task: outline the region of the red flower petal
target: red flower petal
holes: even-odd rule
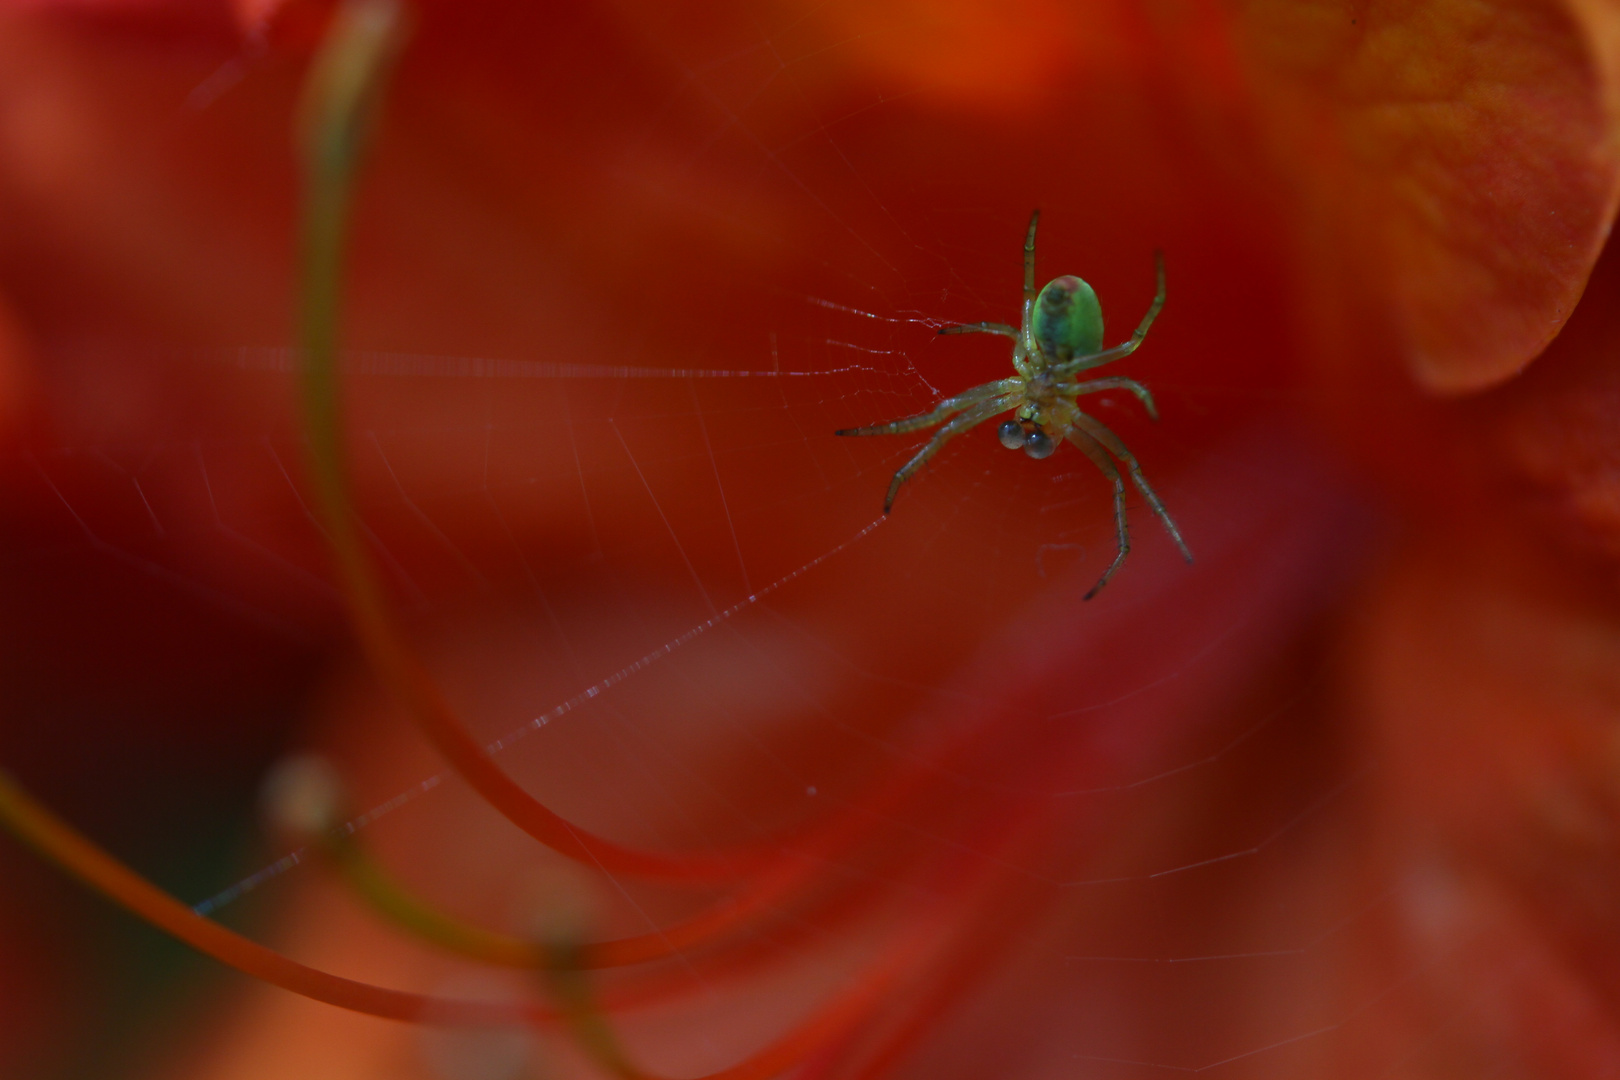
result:
[[[1615,129],[1620,92],[1620,15],[1611,4],[1537,0],[1433,0],[1412,4],[1281,2],[1247,4],[1241,18],[1274,154],[1300,178],[1305,211],[1297,226],[1314,264],[1340,270],[1332,288],[1360,290],[1375,296],[1395,332],[1402,357],[1416,380],[1433,391],[1461,392],[1493,385],[1519,371],[1548,345],[1573,310],[1613,219],[1620,180]]]

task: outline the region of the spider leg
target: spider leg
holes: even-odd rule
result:
[[[1031,330],[1034,306],[1037,295],[1035,284],[1035,256],[1036,234],[1041,210],[1037,208],[1033,211],[1028,228],[1024,250],[1024,295],[1020,338],[1025,350],[1032,350],[1034,346]]]
[[[1084,431],[1071,429],[1067,438],[1083,452],[1112,482],[1117,533],[1117,552],[1116,557],[1097,582],[1084,596],[1082,600],[1090,600],[1106,585],[1121,565],[1130,549],[1130,545],[1124,501],[1124,483],[1120,472],[1098,441]]]
[[[1179,531],[1158,497],[1147,483],[1135,458],[1116,434],[1100,422],[1083,413],[1076,413],[1074,424],[1094,438],[1125,464],[1134,484],[1144,497],[1181,552],[1188,563],[1194,559]]]
[[[989,398],[1003,395],[1016,388],[1021,380],[1005,379],[979,385],[945,400],[926,412],[871,426],[835,431],[838,436],[862,436],[903,434],[929,427],[942,422],[952,415]]]
[[[1024,250],[1024,294],[1027,302],[1032,302],[1036,296],[1034,281],[1036,234],[1041,210],[1035,209],[1032,214],[1028,228]]]
[[[902,485],[931,459],[949,439],[998,414],[1012,408],[1015,403],[1015,395],[1008,394],[976,405],[953,419],[938,431],[918,453],[895,473],[885,499],[884,514],[888,514]]]
[[[941,335],[951,335],[977,332],[990,333],[1017,339],[1020,331],[1008,324],[989,322],[980,322],[972,324],[960,324],[943,327],[937,332]]]
[[[1166,297],[1166,287],[1163,254],[1160,250],[1154,252],[1158,288],[1155,297],[1139,326],[1127,342],[1094,354],[1074,358],[1051,369],[1058,378],[1067,378],[1081,371],[1109,363],[1129,355],[1139,347],[1163,307]]]
[[[1126,389],[1135,395],[1142,403],[1150,418],[1156,420],[1160,417],[1151,393],[1147,388],[1135,380],[1119,377],[1109,377],[1059,387],[1065,395],[1076,396],[1112,389]]]

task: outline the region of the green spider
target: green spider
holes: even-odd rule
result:
[[[896,472],[885,499],[884,514],[888,514],[903,483],[920,470],[949,439],[1003,412],[1015,411],[998,429],[999,442],[1008,449],[1022,449],[1030,458],[1043,459],[1054,453],[1061,438],[1074,443],[1113,483],[1118,549],[1115,559],[1085,597],[1088,601],[1109,582],[1130,550],[1122,476],[1110,454],[1124,464],[1130,477],[1189,563],[1193,557],[1163,505],[1146,481],[1135,458],[1115,433],[1077,407],[1078,396],[1111,389],[1126,389],[1140,399],[1150,417],[1157,420],[1157,409],[1148,388],[1127,377],[1076,380],[1080,373],[1128,356],[1139,347],[1166,300],[1162,253],[1155,253],[1158,293],[1128,342],[1103,350],[1103,321],[1099,302],[1092,287],[1076,276],[1058,276],[1037,293],[1034,286],[1035,242],[1040,213],[1037,209],[1030,219],[1024,250],[1024,297],[1021,328],[987,322],[941,328],[940,334],[993,333],[1014,339],[1012,377],[986,383],[946,399],[927,412],[868,427],[840,430],[838,436],[900,435],[945,423],[916,455]]]

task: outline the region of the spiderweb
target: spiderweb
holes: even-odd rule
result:
[[[388,216],[449,121],[412,94],[407,66],[362,207],[347,377],[351,463],[372,552],[436,676],[502,767],[571,821],[626,842],[668,849],[716,847],[783,834],[896,768],[920,766],[968,805],[1007,784],[1013,741],[967,770],[939,749],[979,708],[1018,693],[984,659],[1037,648],[1064,618],[1091,642],[1040,719],[1084,726],[1098,748],[1132,745],[1144,723],[1170,725],[1112,772],[1058,771],[1037,793],[1089,840],[1083,857],[1030,867],[1063,896],[1054,925],[1004,947],[1016,986],[976,999],[930,1055],[1005,1038],[1032,1070],[1103,1076],[1290,1071],[1377,1002],[1322,999],[1308,977],[1385,900],[1378,890],[1266,899],[1367,784],[1365,767],[1345,767],[1311,726],[1324,678],[1303,641],[1334,593],[1336,500],[1288,427],[1301,399],[1285,382],[1287,288],[1222,267],[1267,265],[1255,207],[1220,157],[1196,146],[1196,169],[1229,185],[1189,194],[1175,183],[1176,120],[1139,139],[1125,86],[1082,79],[1062,90],[1095,108],[1087,170],[1065,149],[1042,169],[989,170],[964,158],[1010,161],[1030,129],[963,112],[894,69],[827,93],[827,80],[871,60],[863,33],[829,19],[630,31],[604,16],[565,22],[544,83],[583,116],[525,115],[564,160],[551,207],[513,209],[504,149],[450,167],[448,185],[520,234],[483,257],[527,261],[498,295],[456,281],[442,225],[421,217],[422,236],[393,234]],[[289,409],[296,355],[274,341],[58,344],[82,380],[125,364],[231,402],[231,420],[170,408],[135,430],[84,430],[28,465],[62,516],[55,543],[88,549],[278,638],[332,641],[339,611]],[[921,438],[837,440],[832,431],[918,412],[940,396],[1008,373],[1004,340],[937,336],[951,322],[1017,319],[1022,223],[1042,205],[1041,278],[1077,271],[1095,284],[1118,339],[1151,299],[1151,249],[1165,247],[1171,280],[1167,313],[1127,372],[1152,386],[1165,418],[1152,426],[1129,394],[1099,395],[1090,407],[1131,445],[1204,563],[1187,570],[1139,498],[1131,498],[1134,549],[1119,577],[1087,608],[1077,599],[1114,553],[1108,483],[1072,449],[1039,463],[996,447],[991,425],[953,440],[882,517],[883,490]],[[352,831],[397,854],[450,821],[477,820],[501,859],[521,859],[509,828],[421,751],[361,676],[346,675],[314,710],[346,718],[327,748],[354,776]],[[302,888],[310,852],[282,847],[194,895],[198,912],[227,918],[244,897]],[[666,893],[617,882],[604,908],[654,927],[682,906]],[[1268,1003],[1211,1033],[1184,1028],[1229,986]],[[972,844],[972,832],[897,817],[919,845]],[[268,77],[248,65],[239,83],[202,103],[224,116]],[[1172,822],[1248,788],[1241,813],[1178,829]],[[1291,585],[1267,591],[1264,567],[1232,553],[1267,543]],[[737,1049],[720,1038],[668,1068],[722,1067]],[[1236,566],[1253,578],[1222,592],[1197,575]],[[1107,659],[1111,644],[1164,651],[1157,660]],[[1193,607],[1224,596],[1220,610],[1181,620],[1176,591]],[[591,125],[611,125],[612,146],[593,143]],[[836,954],[809,984],[835,982]],[[632,85],[592,99],[600,79]],[[1200,909],[1254,909],[1220,921]],[[836,873],[884,873],[853,860]],[[429,875],[422,892],[457,893]]]

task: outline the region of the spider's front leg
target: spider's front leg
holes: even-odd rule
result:
[[[839,436],[865,436],[903,434],[929,427],[942,422],[952,415],[989,398],[1005,395],[1019,386],[1019,380],[1011,378],[980,385],[941,402],[928,411],[881,424],[851,429],[841,429],[834,433]]]
[[[884,506],[884,515],[889,513],[899,490],[904,483],[930,460],[949,439],[994,416],[1011,408],[1016,404],[1017,395],[1007,394],[979,404],[958,416],[940,429],[916,455],[896,472],[886,496]]]

